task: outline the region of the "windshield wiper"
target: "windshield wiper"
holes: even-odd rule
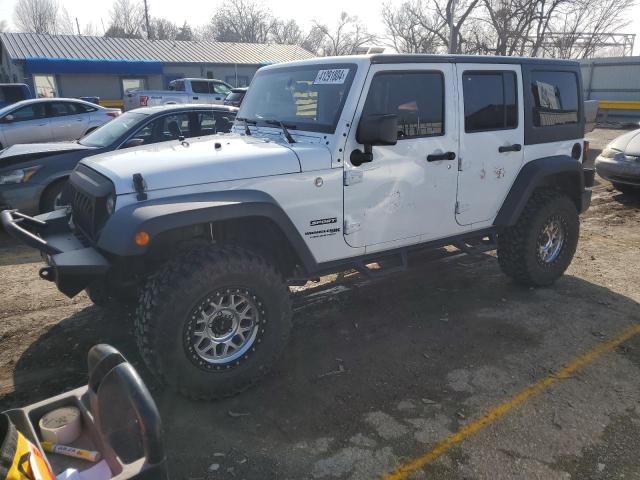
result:
[[[256,121],[241,117],[236,117],[236,120],[243,122],[244,122],[245,128],[245,134],[248,135],[252,135],[252,134],[249,128],[249,124],[256,125],[257,123]]]
[[[266,120],[261,120],[266,124],[279,126],[282,130],[285,137],[290,144],[296,143],[289,131],[287,127],[294,129],[297,127],[291,124],[285,125],[282,121],[276,120],[272,120],[268,119]]]

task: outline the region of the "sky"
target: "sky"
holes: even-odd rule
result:
[[[294,2],[290,0],[270,0],[262,3],[268,6],[275,16],[285,19],[294,18],[304,27],[308,28],[314,20],[331,25],[335,23],[339,14],[343,10],[352,15],[357,15],[372,33],[383,35],[384,29],[381,18],[381,11],[384,0],[323,0],[317,3],[311,2]],[[180,25],[186,20],[190,25],[195,26],[205,23],[224,2],[223,0],[159,0],[148,0],[151,15],[166,18]],[[103,32],[101,19],[107,26],[111,0],[59,0],[60,5],[68,10],[72,17],[77,17],[82,25],[92,22],[99,32]],[[640,55],[640,1],[630,16],[633,20],[623,33],[636,33],[634,55]],[[16,0],[0,0],[0,19],[6,20],[11,27]],[[399,4],[402,0],[390,0]],[[180,4],[180,8],[176,8],[176,4]],[[316,5],[322,8],[312,8]]]

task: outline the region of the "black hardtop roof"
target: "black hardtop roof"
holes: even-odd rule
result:
[[[421,54],[377,54],[370,57],[371,63],[378,64],[411,63],[476,63],[499,64],[518,64],[535,65],[566,66],[579,67],[579,62],[574,60],[524,57],[504,56],[472,55],[449,55]]]

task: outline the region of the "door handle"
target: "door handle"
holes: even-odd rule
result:
[[[200,98],[195,96],[191,98],[195,99],[193,100],[196,100]]]
[[[500,146],[498,149],[499,153],[512,152],[517,152],[521,151],[522,147],[521,144],[512,144],[514,145],[504,146]]]
[[[430,162],[444,160],[455,160],[456,156],[457,155],[453,152],[444,152],[446,153],[436,154],[431,154],[427,155],[427,161]]]

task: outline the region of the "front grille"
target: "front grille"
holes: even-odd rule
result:
[[[114,187],[110,180],[91,169],[81,164],[72,174],[69,181],[72,191],[71,207],[73,223],[80,234],[85,237],[87,241],[96,242],[102,228],[108,218],[106,206],[106,200],[114,191]]]
[[[80,191],[74,187],[72,203],[72,212],[74,224],[87,235],[93,239],[95,211],[95,199]]]

